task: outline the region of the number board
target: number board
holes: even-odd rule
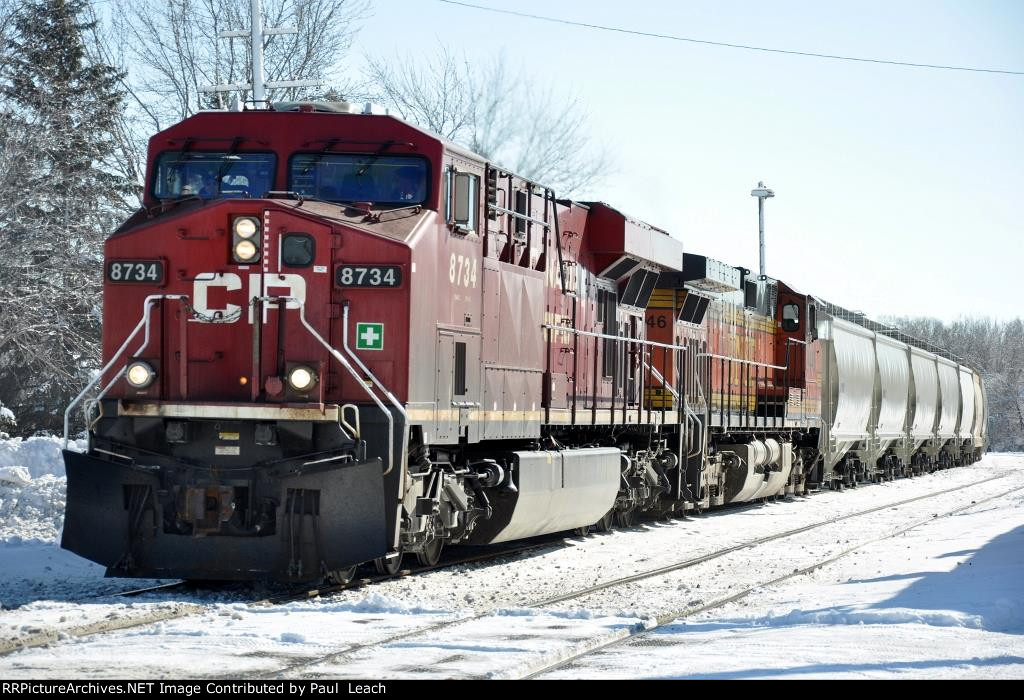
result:
[[[336,268],[335,276],[336,284],[343,287],[382,288],[395,288],[401,286],[402,280],[402,271],[400,266],[394,265],[341,265]]]
[[[106,281],[114,283],[162,285],[164,281],[164,262],[160,260],[109,260],[106,266]]]

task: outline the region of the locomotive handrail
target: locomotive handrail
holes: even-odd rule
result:
[[[779,370],[784,370],[788,369],[788,366],[781,366],[763,363],[710,353],[700,353],[698,357],[706,357],[714,359],[717,359],[760,367]]]
[[[263,296],[254,298],[262,304],[267,301],[297,304],[300,312],[299,317],[302,324],[306,329],[350,374],[369,396],[371,399],[384,414],[388,422],[388,467],[381,475],[388,475],[394,467],[394,447],[393,443],[394,423],[392,414],[355,371],[352,366],[338,350],[334,348],[310,325],[305,316],[305,305],[303,301],[295,297],[281,296]],[[258,313],[263,313],[261,308]]]
[[[488,204],[488,209],[500,213],[510,215],[517,219],[536,224],[545,228],[550,228],[553,224],[548,223],[539,219],[502,207],[492,204]]]
[[[355,353],[351,349],[348,344],[348,322],[349,302],[346,301],[343,306],[343,329],[342,333],[343,347],[348,354],[387,398],[403,417],[405,425],[402,438],[401,469],[405,473],[408,448],[408,433],[409,417],[404,407],[390,391],[384,386]],[[390,468],[383,474],[386,475],[390,472]]]
[[[123,375],[126,367],[112,377],[109,383],[104,386],[96,397],[88,401],[84,410],[87,419],[90,414],[93,407],[98,405],[102,399],[110,390],[113,386]],[[151,338],[150,334],[151,326],[148,322],[145,327],[145,332],[143,342],[135,351],[134,356],[137,357],[145,351],[149,344]],[[86,423],[90,431],[99,421],[102,417],[102,408],[100,405],[99,414],[91,423]],[[180,301],[187,300],[188,295],[166,295],[165,298],[176,299]]]
[[[656,368],[649,364],[646,358],[642,360],[643,366],[652,373],[652,374],[661,384],[663,388],[667,389],[674,399],[680,399],[680,393],[667,383],[663,375]]]
[[[74,409],[82,400],[85,396],[110,370],[141,330],[145,328],[143,345],[136,351],[136,355],[148,346],[150,337],[151,306],[161,299],[188,299],[187,295],[150,295],[145,298],[143,305],[143,315],[139,322],[113,356],[73,400],[65,410],[63,426],[63,449],[67,450],[69,442],[70,415]],[[126,368],[122,368],[93,401],[98,402],[124,373]]]
[[[683,352],[687,352],[687,347],[683,346],[660,343],[659,342],[623,336],[610,335],[601,333],[585,331],[564,326],[549,324],[542,324],[542,327],[556,331],[572,333],[578,335],[607,339],[632,344],[634,343],[654,347],[658,347]]]

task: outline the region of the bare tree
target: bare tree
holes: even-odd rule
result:
[[[198,88],[208,85],[249,83],[250,55],[249,38],[219,39],[220,32],[245,29],[250,25],[249,4],[235,0],[128,0],[114,20],[114,30],[126,46],[125,55],[133,71],[129,77],[136,100],[155,131],[205,108],[227,106],[223,94],[202,93]],[[298,28],[298,34],[266,36],[264,44],[266,77],[270,80],[329,78],[343,59],[370,8],[370,0],[267,0],[263,1],[264,25],[270,27],[289,25]],[[314,87],[269,90],[270,100],[291,100],[318,93]],[[349,89],[349,82],[333,86],[343,92]]]
[[[378,57],[368,58],[367,76],[372,86],[372,99],[383,102],[403,118],[448,139],[455,141],[519,174],[556,189],[561,194],[572,195],[597,185],[610,169],[610,158],[606,149],[596,144],[586,130],[587,114],[577,94],[560,92],[556,86],[537,79],[524,71],[510,69],[504,53],[483,64],[473,63],[442,46],[434,55],[421,58],[400,55],[390,59]]]

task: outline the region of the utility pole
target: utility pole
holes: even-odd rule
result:
[[[265,81],[264,69],[263,39],[267,36],[278,35],[294,35],[298,33],[297,27],[289,27],[264,29],[263,24],[260,0],[250,0],[251,17],[249,30],[224,31],[218,34],[219,38],[241,38],[248,37],[251,43],[251,82],[246,84],[227,84],[199,87],[200,92],[251,92],[253,102],[259,106],[266,103],[266,90],[277,88],[304,87],[313,87],[323,85],[323,80],[297,80]]]
[[[763,181],[759,181],[757,188],[751,191],[751,196],[758,197],[759,221],[759,237],[760,279],[764,279],[766,275],[765,244],[764,223],[764,200],[775,196],[774,191],[765,187]]]

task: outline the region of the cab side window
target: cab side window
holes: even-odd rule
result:
[[[793,303],[783,305],[782,312],[782,329],[786,332],[794,332],[799,330],[800,326],[800,310],[798,305]]]
[[[479,177],[471,174],[450,170],[446,179],[448,193],[446,211],[448,223],[455,226],[458,232],[465,233],[475,232],[477,228],[479,187]]]

